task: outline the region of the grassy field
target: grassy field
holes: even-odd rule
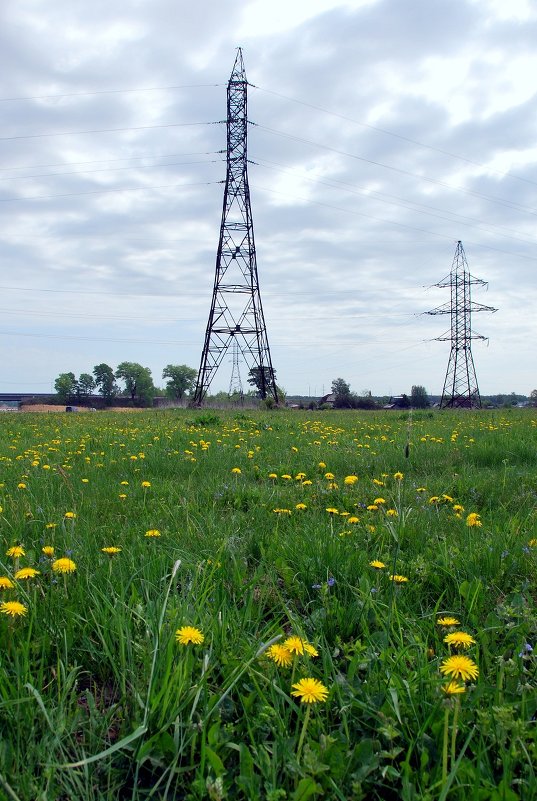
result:
[[[152,799],[299,801],[310,799],[468,799],[510,801],[537,799],[537,415],[534,410],[413,414],[334,412],[219,413],[184,410],[130,414],[7,414],[0,416],[0,798],[16,801],[112,801]]]

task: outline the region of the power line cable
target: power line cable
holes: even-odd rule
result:
[[[373,160],[320,143],[291,134],[267,127],[257,123],[251,122],[250,124],[260,129],[275,135],[323,149],[361,162],[376,166],[429,183],[441,186],[448,189],[466,194],[517,210],[537,215],[537,209],[532,209],[528,211],[529,207],[525,207],[515,203],[456,186],[453,186],[445,182],[422,175],[417,174],[397,167]]]
[[[0,167],[0,172],[28,169],[41,169],[57,167],[61,167],[107,163],[112,163],[130,161],[139,161],[148,158],[155,158],[155,153],[128,157],[109,159],[111,158],[102,158],[88,161],[66,162],[58,162],[46,164],[38,164],[4,167]],[[215,155],[225,153],[225,149],[216,151],[199,151],[177,154],[161,154],[159,158],[181,158],[189,156],[206,155]]]
[[[0,198],[0,202],[21,202],[46,199],[87,196],[113,193],[132,192],[143,192],[149,190],[172,189],[195,186],[205,186],[218,184],[222,184],[223,180],[215,181],[197,182],[167,185],[146,186],[125,188],[92,190],[84,192],[65,193],[13,198]]]
[[[76,92],[40,95],[11,97],[0,98],[0,102],[12,102],[51,99],[58,99],[72,97],[78,97],[93,96],[126,93],[138,93],[158,91],[164,91],[197,88],[213,88],[225,86],[227,84],[214,83],[216,84],[193,84],[135,88],[123,89],[95,90],[83,92]]]
[[[217,125],[224,124],[225,121],[205,121],[201,122],[177,123],[160,124],[147,126],[135,126],[118,128],[100,129],[95,129],[80,131],[75,131],[21,135],[17,135],[4,137],[0,137],[0,141],[24,140],[31,139],[65,136],[70,136],[103,133],[109,133],[160,129],[212,125]]]
[[[299,176],[303,179],[311,183],[324,185],[336,189],[340,187],[345,191],[356,196],[365,196],[387,204],[402,208],[415,212],[469,227],[480,228],[484,230],[496,230],[501,236],[528,244],[533,245],[537,244],[534,240],[525,239],[521,233],[504,227],[489,223],[452,212],[448,210],[441,209],[394,196],[365,189],[358,187],[354,188],[349,184],[335,179],[328,181],[307,176],[296,170],[289,169],[275,163],[252,160],[252,164],[277,171]],[[452,215],[450,217],[442,216],[446,214]],[[442,212],[439,215],[433,212]]]
[[[141,165],[137,165],[109,168],[104,168],[89,170],[48,173],[44,173],[31,175],[0,177],[0,181],[8,181],[23,180],[41,178],[83,175],[99,173],[109,173],[122,171],[154,169],[177,166],[187,166],[191,165],[219,163],[223,161],[222,159],[213,159],[211,160],[200,160],[185,162],[168,162],[160,164]]]
[[[288,96],[278,92],[254,85],[249,83],[252,88],[313,109],[352,123],[373,131],[387,135],[417,146],[436,152],[505,177],[509,177],[530,184],[537,185],[537,182],[510,172],[497,170],[468,158],[451,152],[441,148],[411,138],[387,129],[381,128],[350,117],[346,115],[326,109],[317,105]]]
[[[302,202],[329,208],[341,212],[387,224],[410,230],[453,241],[453,237],[449,235],[398,222],[393,220],[389,220],[349,209],[345,207],[337,206],[301,197],[291,196],[287,194],[270,188],[257,185],[255,188],[264,191],[275,194],[282,195],[289,199],[299,200]],[[530,261],[537,261],[537,257],[533,257],[520,253],[515,253],[481,243],[469,242],[469,244],[507,255],[515,256]]]

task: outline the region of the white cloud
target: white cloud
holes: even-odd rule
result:
[[[210,2],[180,8],[171,0],[124,4],[34,1],[3,4],[0,31],[0,68],[4,77],[0,219],[4,319],[0,355],[4,367],[0,389],[49,386],[60,371],[85,372],[103,360],[113,365],[127,358],[150,366],[157,381],[167,362],[198,365],[211,296],[223,193],[225,125],[227,82],[239,43],[243,46],[248,78],[260,89],[249,89],[249,150],[251,191],[262,299],[279,382],[290,392],[322,391],[340,374],[358,391],[367,388],[376,394],[407,391],[414,382],[433,392],[441,391],[450,346],[429,341],[443,332],[447,320],[416,315],[449,299],[446,292],[423,290],[448,274],[458,238],[463,240],[472,273],[491,282],[488,296],[477,292],[474,300],[500,307],[497,315],[480,315],[475,326],[491,339],[488,349],[476,342],[474,356],[482,391],[531,391],[531,344],[535,339],[536,104],[533,86],[537,14],[532,4],[465,0],[355,2]],[[214,387],[227,389],[229,377],[223,364]]]

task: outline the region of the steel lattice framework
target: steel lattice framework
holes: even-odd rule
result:
[[[262,398],[270,396],[277,402],[277,391],[260,295],[247,168],[247,82],[241,49],[239,48],[227,89],[227,168],[212,301],[193,401],[194,405],[200,406],[231,343],[236,343],[235,349],[247,364],[250,376],[256,376],[259,393]]]
[[[462,242],[458,241],[450,275],[434,286],[442,288],[450,287],[451,301],[426,313],[433,315],[450,314],[451,324],[450,331],[436,339],[440,341],[451,341],[451,349],[441,399],[440,408],[450,407],[481,408],[481,401],[470,343],[474,339],[487,339],[483,336],[472,332],[471,321],[472,312],[486,311],[495,312],[495,308],[472,302],[471,297],[471,285],[484,286],[488,283],[470,275]]]

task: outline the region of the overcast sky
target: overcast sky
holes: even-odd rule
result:
[[[529,0],[210,0],[190,4],[179,0],[3,0],[0,9],[0,252],[1,256],[0,391],[49,391],[59,372],[91,372],[95,364],[136,361],[150,368],[157,386],[167,363],[198,367],[212,294],[225,173],[226,88],[238,47],[242,47],[249,87],[249,176],[261,294],[277,381],[291,394],[322,394],[340,376],[358,393],[399,394],[420,383],[433,395],[442,391],[450,343],[433,341],[449,329],[449,317],[421,314],[448,301],[450,291],[433,287],[449,274],[457,242],[462,239],[471,274],[489,282],[488,290],[476,286],[472,300],[499,309],[473,315],[473,328],[490,340],[473,342],[473,355],[482,395],[501,391],[527,394],[536,387],[537,293],[537,5]],[[231,352],[213,382],[212,390],[229,389]]]

